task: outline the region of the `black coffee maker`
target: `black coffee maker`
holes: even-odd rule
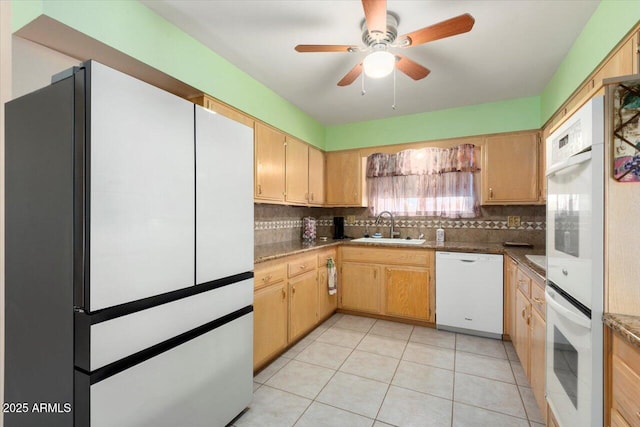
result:
[[[334,217],[333,219],[334,231],[333,239],[337,239],[337,240],[346,238],[345,237],[344,232],[344,217]]]

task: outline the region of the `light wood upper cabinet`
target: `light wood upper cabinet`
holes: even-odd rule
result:
[[[286,202],[293,204],[307,204],[308,200],[309,168],[309,150],[306,144],[296,139],[287,136],[286,139],[286,191],[285,198]]]
[[[330,152],[326,153],[326,205],[335,206],[366,206],[366,201],[365,180],[363,174],[363,161],[358,150],[354,151],[346,151]]]
[[[325,201],[325,156],[323,152],[310,146],[308,148],[309,152],[308,157],[309,161],[308,174],[308,194],[309,192],[308,203],[311,205],[323,205]]]
[[[385,314],[393,316],[412,318],[428,321],[433,321],[431,310],[431,306],[432,298],[430,294],[431,272],[430,268],[418,267],[385,267]]]
[[[496,204],[500,205],[519,204],[535,204],[539,201],[538,169],[539,143],[538,131],[521,133],[491,136],[486,138],[483,148],[481,172],[482,180],[482,193],[481,202],[485,205]]]
[[[285,202],[285,185],[285,162],[286,156],[285,135],[261,123],[256,122],[255,127],[255,179],[254,198],[259,201]]]

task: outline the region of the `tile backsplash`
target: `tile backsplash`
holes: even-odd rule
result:
[[[444,219],[432,217],[403,217],[395,218],[395,230],[400,232],[400,238],[410,237],[417,238],[420,233],[424,233],[426,240],[435,240],[435,229],[442,227],[445,231],[445,240],[467,242],[497,242],[510,241],[527,242],[540,245],[545,241],[545,205],[542,206],[482,206],[480,217],[469,219]],[[317,236],[331,237],[333,233],[333,216],[355,216],[355,223],[349,224],[345,221],[344,234],[350,237],[362,237],[367,229],[370,234],[379,232],[388,237],[390,220],[385,218],[380,225],[375,225],[375,217],[369,216],[367,208],[316,208],[261,204],[254,204],[254,236],[256,245],[281,242],[300,239],[302,232],[302,217],[311,216],[317,219]],[[521,216],[521,223],[519,227],[508,227],[507,216]]]

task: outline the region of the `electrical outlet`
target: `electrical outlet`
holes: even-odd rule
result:
[[[350,225],[356,224],[355,223],[355,215],[347,215],[346,218],[346,223]]]
[[[512,227],[516,228],[520,226],[521,224],[521,217],[519,216],[508,216],[508,227]]]

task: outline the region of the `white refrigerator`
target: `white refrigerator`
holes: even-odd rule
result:
[[[21,402],[23,409],[4,413],[5,426],[120,426],[224,426],[249,405],[252,395],[253,267],[253,129],[202,108],[183,99],[96,62],[90,61],[54,77],[52,85],[12,101],[6,105],[6,359],[5,402]]]

